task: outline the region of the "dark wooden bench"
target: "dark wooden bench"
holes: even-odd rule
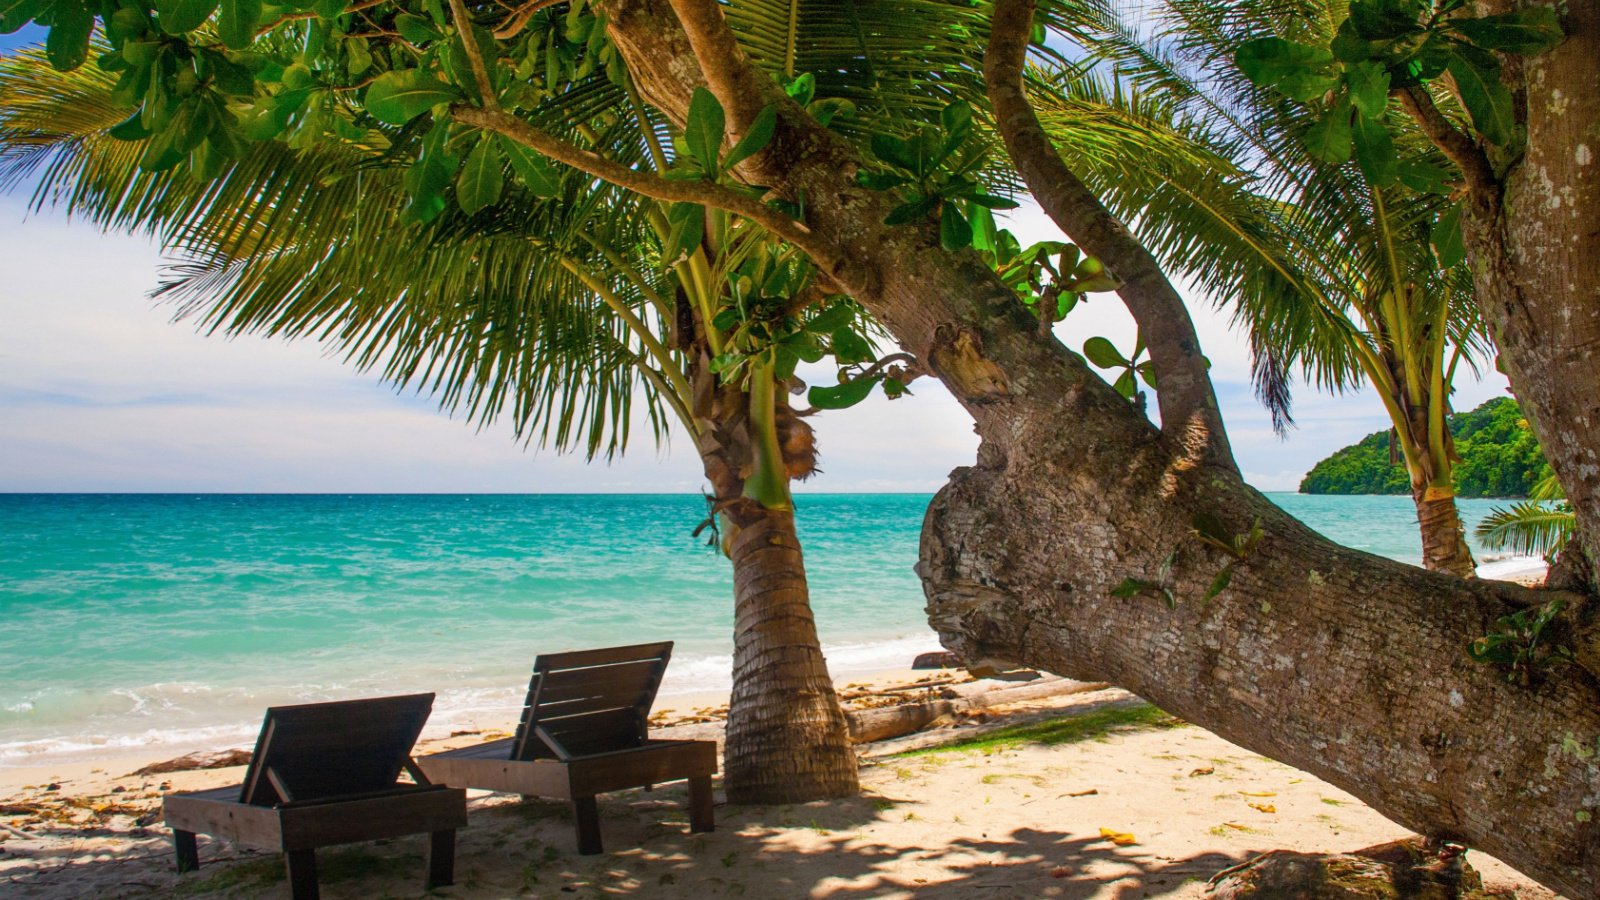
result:
[[[576,821],[579,853],[602,853],[596,795],[625,788],[642,787],[688,779],[691,832],[714,830],[711,779],[718,768],[714,741],[653,740],[648,737],[648,717],[670,656],[672,642],[665,642],[540,656],[536,660],[523,715],[514,737],[422,758],[417,761],[430,780],[455,787],[481,789],[570,801]]]
[[[426,883],[429,888],[453,883],[455,829],[466,826],[465,790],[430,783],[409,754],[430,712],[434,694],[425,694],[269,708],[243,784],[200,792],[169,794],[164,800],[164,820],[173,829],[178,871],[185,872],[199,868],[196,834],[204,832],[242,845],[284,852],[292,896],[298,900],[318,897],[315,850],[320,847],[424,833],[431,834]],[[399,782],[402,770],[411,773],[415,784]]]

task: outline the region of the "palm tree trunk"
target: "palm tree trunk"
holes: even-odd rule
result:
[[[735,575],[735,644],[732,695],[724,757],[725,781],[730,801],[742,803],[786,803],[853,795],[859,791],[855,756],[849,745],[846,723],[822,654],[811,609],[802,554],[791,509],[769,509],[745,499],[728,511],[736,526],[728,548]]]
[[[1453,493],[1440,495],[1425,488],[1413,491],[1422,541],[1424,568],[1466,578],[1475,577],[1476,564],[1465,538],[1463,527]]]

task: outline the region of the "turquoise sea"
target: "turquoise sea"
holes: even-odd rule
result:
[[[731,583],[727,562],[690,534],[705,516],[704,499],[691,495],[0,495],[0,767],[142,749],[218,746],[249,741],[265,705],[419,690],[439,692],[430,731],[506,721],[518,706],[531,660],[538,652],[660,639],[678,642],[660,706],[671,706],[671,696],[727,688],[731,646]],[[913,568],[926,495],[804,495],[796,500],[819,628],[835,676],[904,667],[918,651],[936,649]],[[1413,563],[1421,554],[1411,504],[1405,497],[1320,497],[1274,493],[1275,502],[1334,540]],[[1463,501],[1469,528],[1494,501]]]

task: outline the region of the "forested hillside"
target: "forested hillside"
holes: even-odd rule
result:
[[[1470,411],[1449,416],[1449,426],[1460,461],[1454,470],[1458,497],[1525,497],[1534,483],[1550,472],[1541,450],[1513,398],[1500,396]],[[1390,431],[1372,433],[1357,444],[1343,448],[1316,464],[1303,480],[1299,492],[1315,494],[1408,494],[1409,482],[1405,468],[1390,452]]]

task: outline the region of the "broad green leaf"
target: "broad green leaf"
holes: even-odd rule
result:
[[[428,18],[407,13],[402,13],[395,17],[394,23],[395,29],[406,40],[419,45],[427,44],[440,39],[443,35]]]
[[[187,33],[201,26],[218,7],[218,0],[155,0],[155,8],[157,12],[157,24],[165,33],[175,35]]]
[[[1430,241],[1440,266],[1447,269],[1459,264],[1465,257],[1464,242],[1461,227],[1462,206],[1458,203],[1449,207],[1432,227],[1430,235]]]
[[[806,323],[806,329],[814,333],[830,333],[849,324],[854,319],[854,310],[847,304],[840,303],[827,307]]]
[[[1547,6],[1528,6],[1511,13],[1477,18],[1448,19],[1448,26],[1481,48],[1525,55],[1539,54],[1556,46],[1564,37],[1556,10]]]
[[[10,34],[20,29],[39,15],[46,5],[45,0],[0,0],[0,34]]]
[[[1420,159],[1411,159],[1400,162],[1396,173],[1400,181],[1412,190],[1420,193],[1449,194],[1451,190],[1450,181],[1453,175],[1450,171]]]
[[[1346,83],[1351,104],[1361,113],[1370,118],[1381,116],[1387,106],[1390,83],[1390,75],[1386,68],[1376,62],[1364,62],[1346,67]]]
[[[776,107],[769,104],[759,112],[744,135],[732,148],[722,163],[723,170],[728,170],[766,147],[774,136],[776,124]]]
[[[873,356],[871,345],[851,328],[841,328],[833,332],[831,339],[832,350],[838,362],[842,365],[870,361]]]
[[[485,133],[468,155],[456,181],[457,200],[463,211],[470,215],[498,202],[504,187],[503,161],[493,135]]]
[[[1231,581],[1234,571],[1234,565],[1230,563],[1222,569],[1209,585],[1202,598],[1202,602],[1207,602],[1214,598],[1227,588]]]
[[[889,225],[902,225],[922,221],[930,214],[939,202],[938,197],[925,197],[899,205],[895,208],[885,217],[884,224]]]
[[[668,209],[669,235],[663,247],[661,263],[665,266],[673,265],[686,254],[691,253],[700,245],[704,236],[704,207],[698,204],[686,203],[675,203]]]
[[[112,138],[125,141],[141,140],[150,136],[150,131],[142,124],[140,111],[136,111],[119,124],[107,130],[107,134]]]
[[[542,155],[501,135],[498,142],[513,170],[527,189],[537,197],[547,198],[556,196],[560,190],[559,175],[553,163]]]
[[[1349,17],[1359,35],[1367,40],[1384,41],[1420,32],[1423,28],[1417,23],[1423,9],[1411,0],[1353,0],[1349,5]]]
[[[1126,367],[1130,364],[1107,338],[1096,336],[1087,340],[1084,345],[1084,356],[1096,366],[1104,369],[1121,368]]]
[[[1277,89],[1286,96],[1299,101],[1307,103],[1317,100],[1339,85],[1339,76],[1330,71],[1318,70],[1307,70],[1287,75],[1277,83]]]
[[[713,94],[703,87],[697,87],[692,95],[684,131],[684,141],[689,152],[707,172],[715,172],[725,132],[725,115],[722,107]]]
[[[1462,102],[1471,117],[1474,126],[1489,143],[1503,146],[1511,142],[1515,133],[1512,96],[1500,79],[1499,65],[1491,58],[1469,59],[1467,54],[1457,53],[1450,58],[1447,68],[1455,82]]]
[[[1129,369],[1123,372],[1112,386],[1114,390],[1125,398],[1132,400],[1137,392],[1137,384],[1133,370]]]
[[[835,410],[848,408],[857,404],[869,396],[874,386],[881,380],[881,375],[870,378],[859,378],[830,387],[810,387],[807,398],[810,405],[819,409]]]
[[[1272,37],[1254,40],[1241,45],[1235,53],[1235,63],[1252,81],[1261,86],[1275,86],[1287,77],[1319,69],[1331,63],[1334,58],[1326,49]]]
[[[807,107],[808,113],[824,127],[828,127],[834,119],[850,119],[854,117],[856,112],[856,105],[851,101],[844,98],[826,98],[812,102]]]
[[[1397,162],[1391,136],[1382,121],[1374,117],[1356,114],[1353,128],[1353,148],[1356,161],[1368,183],[1375,187],[1386,187],[1394,183],[1397,173]]]
[[[88,6],[76,0],[56,4],[57,11],[46,40],[46,55],[53,68],[63,71],[75,69],[87,59],[94,22],[94,15]]]
[[[803,73],[788,82],[784,87],[786,94],[802,107],[808,106],[814,97],[816,84],[815,77],[812,73]]]
[[[979,191],[972,194],[969,199],[973,203],[989,209],[1006,210],[1018,208],[1019,204],[1013,200]]]
[[[373,116],[383,122],[399,125],[404,124],[438,104],[458,99],[460,95],[455,88],[418,69],[405,69],[388,72],[379,77],[369,86],[366,96],[366,108]]]
[[[971,246],[973,230],[956,203],[946,201],[943,205],[940,217],[940,234],[941,246],[948,251],[955,251]]]
[[[1328,163],[1337,164],[1347,161],[1350,157],[1352,149],[1352,136],[1350,108],[1348,101],[1342,98],[1327,113],[1307,130],[1304,138],[1307,149],[1313,157]]]

